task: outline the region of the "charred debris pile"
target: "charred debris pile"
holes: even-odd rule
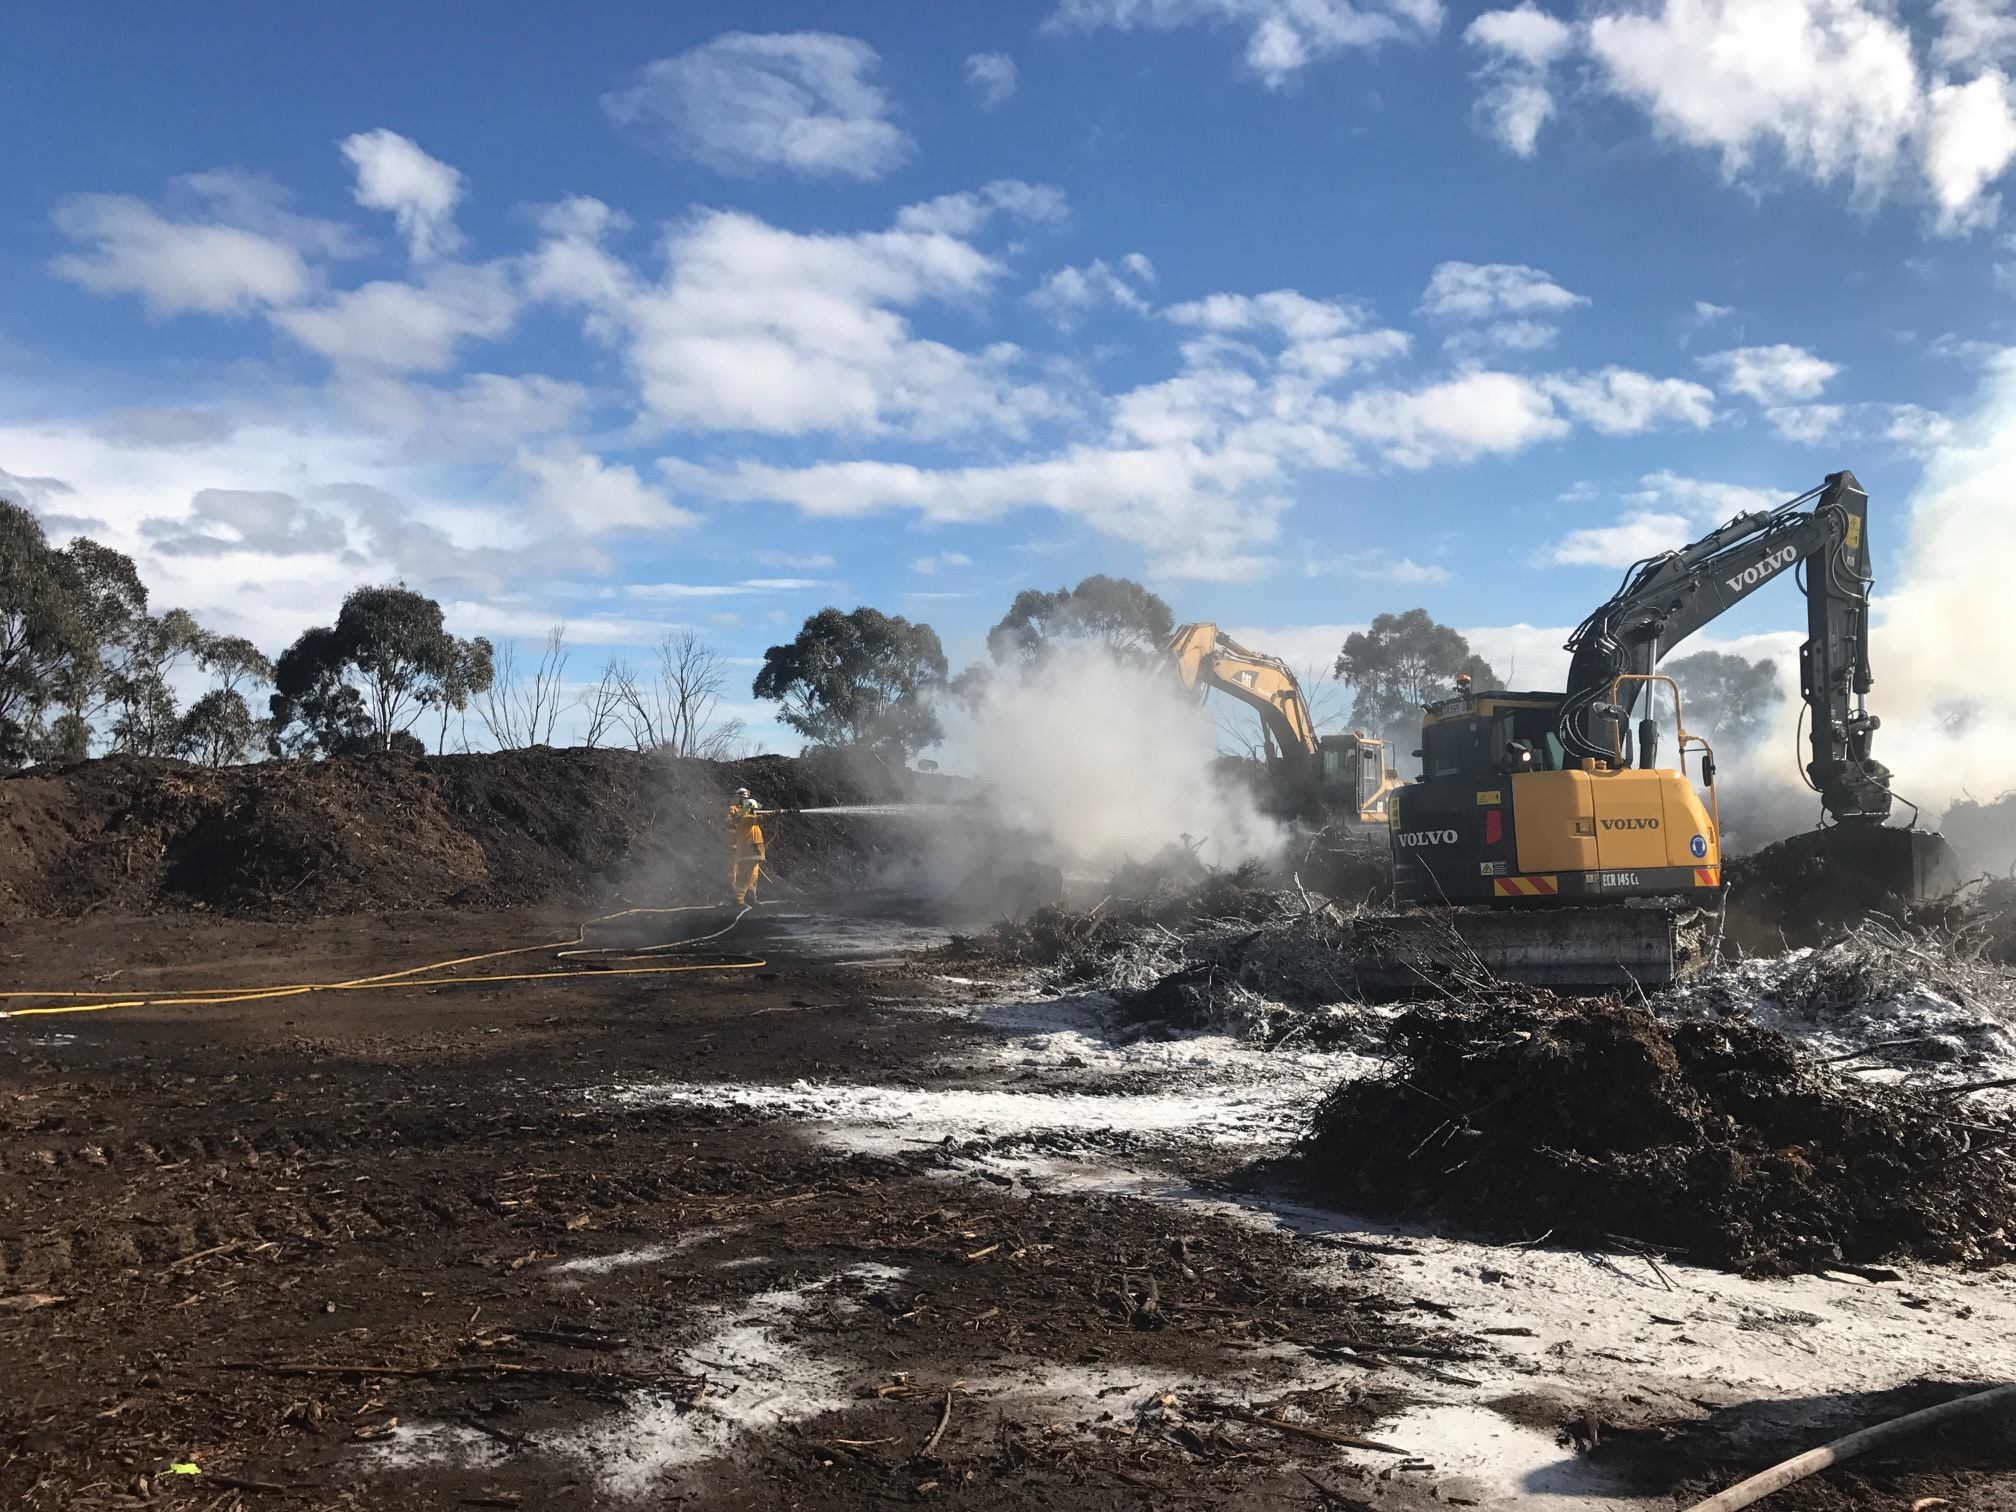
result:
[[[1972,1266],[2016,1260],[2016,1126],[2002,1082],[2016,1063],[2016,973],[1997,959],[2000,941],[2016,933],[2010,898],[1993,889],[1917,923],[1865,918],[1820,946],[1725,962],[1654,997],[1572,996],[1482,979],[1456,956],[1406,1004],[1372,1002],[1357,986],[1353,962],[1378,944],[1379,910],[1339,906],[1250,867],[1189,877],[1136,867],[1093,910],[1045,910],[997,929],[985,946],[1033,968],[1055,988],[1106,994],[1108,1031],[1117,1039],[1216,1030],[1271,1046],[1344,1048],[1386,1057],[1385,1073],[1345,1082],[1316,1110],[1292,1167],[1320,1198],[1350,1210],[1451,1223],[1485,1237],[1630,1250],[1763,1275],[1911,1257]]]
[[[1497,1239],[1645,1249],[1689,1261],[1763,1275],[1905,1257],[1984,1266],[2016,1257],[2016,1122],[1939,1093],[1871,1084],[1832,1071],[1785,1036],[1738,1018],[1666,1021],[1646,1009],[1606,999],[1507,998],[1410,1010],[1393,1023],[1390,1074],[1341,1086],[1319,1108],[1299,1151],[1306,1176],[1330,1199],[1359,1210],[1447,1218]]]

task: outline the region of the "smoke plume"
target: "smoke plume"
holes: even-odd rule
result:
[[[1986,803],[2016,788],[2016,680],[2004,674],[1998,657],[2010,640],[2011,563],[2016,561],[2016,351],[1993,364],[1972,410],[1931,453],[1920,483],[1906,502],[1872,491],[1870,532],[1876,578],[1870,654],[1876,681],[1868,705],[1882,720],[1874,751],[1892,772],[1896,794],[1920,808],[1924,827],[1935,827],[1947,807],[1969,797]],[[1803,606],[1791,599],[1802,629],[1748,638],[1755,650],[1772,652],[1786,695],[1774,727],[1755,747],[1724,762],[1724,828],[1742,849],[1812,825],[1821,819],[1820,801],[1799,779],[1810,752],[1799,726],[1797,645],[1803,638]],[[1971,857],[2000,871],[2016,855]],[[1900,801],[1894,822],[1909,821],[1911,808]]]
[[[1185,832],[1203,843],[1198,854],[1214,865],[1277,854],[1283,838],[1281,827],[1261,813],[1248,789],[1213,773],[1214,731],[1208,715],[1167,677],[1152,676],[1093,645],[1062,647],[1023,677],[995,677],[970,715],[951,718],[955,764],[974,775],[991,810],[1002,823],[1041,838],[1058,860],[1110,865],[1128,859],[1145,860]]]

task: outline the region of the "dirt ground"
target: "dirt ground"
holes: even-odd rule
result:
[[[1341,1446],[1407,1404],[1406,1380],[1451,1381],[1502,1342],[1382,1273],[1383,1244],[1314,1238],[1130,1195],[989,1171],[929,1139],[871,1154],[814,1142],[800,1124],[742,1106],[626,1099],[622,1087],[651,1082],[1003,1087],[1017,1072],[975,1073],[961,1057],[991,1032],[959,1012],[984,969],[919,955],[928,933],[839,917],[830,898],[793,926],[759,915],[716,944],[763,959],[755,969],[368,992],[0,1021],[0,1422],[0,1507],[873,1507],[935,1502],[972,1507],[1424,1507],[1468,1502],[1409,1450]],[[570,934],[576,919],[557,911],[437,910],[268,923],[180,913],[15,925],[0,940],[0,984],[123,990],[345,979]],[[1671,1506],[1812,1442],[1808,1426],[1726,1449],[1747,1410],[1721,1401],[1679,1426],[1642,1402],[1570,1417],[1543,1396],[1494,1408],[1556,1437],[1564,1465],[1588,1460]],[[1928,1439],[1808,1484],[1770,1504],[1790,1508],[2016,1507],[2007,1423]],[[1269,1178],[1226,1149],[1188,1156],[1181,1179],[1235,1193]],[[1891,1399],[1833,1402],[1822,1415],[1863,1423],[1902,1409]],[[1906,1406],[1965,1389],[1928,1382]],[[1363,1285],[1336,1279],[1339,1259],[1365,1268]],[[1334,1360],[1334,1378],[1311,1384],[1309,1360]]]

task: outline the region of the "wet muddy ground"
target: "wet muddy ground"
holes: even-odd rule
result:
[[[750,919],[716,943],[764,961],[750,970],[370,992],[0,1021],[0,1507],[496,1507],[1172,1507],[1669,1506],[1845,1429],[2016,1373],[2016,1293],[2004,1275],[1929,1271],[1750,1282],[1635,1255],[1496,1246],[1373,1227],[1300,1203],[1275,1161],[1323,1089],[1369,1064],[1350,1052],[1263,1054],[1211,1036],[1119,1047],[1099,1035],[1096,1005],[1036,999],[983,968],[920,954],[943,937],[925,922],[807,909]],[[569,935],[562,915],[439,911],[276,925],[190,916],[93,917],[14,930],[0,946],[4,984],[124,990],[338,979]],[[2016,1508],[2008,1422],[1935,1437],[1784,1494],[1773,1506]]]

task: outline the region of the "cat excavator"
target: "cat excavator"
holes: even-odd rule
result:
[[[1385,834],[1390,796],[1403,785],[1389,761],[1385,742],[1355,733],[1319,734],[1301,685],[1286,661],[1246,648],[1211,623],[1190,623],[1177,627],[1164,646],[1164,664],[1184,688],[1201,699],[1216,690],[1250,707],[1259,715],[1272,806],[1285,815],[1310,820],[1340,821],[1347,830]]]
[[[1887,825],[1894,804],[1889,772],[1870,750],[1880,720],[1870,712],[1868,497],[1850,471],[1773,509],[1742,514],[1688,546],[1641,561],[1571,636],[1569,685],[1559,693],[1459,689],[1424,709],[1421,776],[1390,803],[1395,900],[1445,911],[1425,931],[1456,929],[1473,958],[1501,978],[1552,985],[1655,985],[1685,974],[1702,913],[1721,904],[1723,873],[1714,755],[1706,740],[1687,731],[1677,685],[1656,668],[1671,648],[1788,571],[1800,577],[1808,603],[1808,634],[1800,654],[1800,685],[1811,748],[1804,775],[1819,797],[1826,825],[1788,842],[1815,887],[1837,879],[1861,893],[1907,904],[1938,896],[1957,883],[1957,866],[1942,836]],[[1677,733],[1672,764],[1662,764],[1653,702],[1670,693]]]

